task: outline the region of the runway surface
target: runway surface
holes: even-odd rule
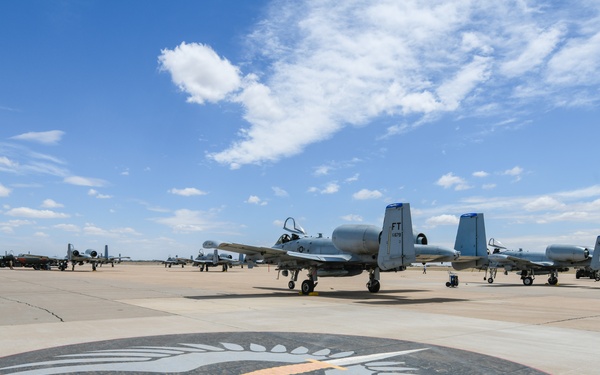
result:
[[[428,269],[427,275],[417,268],[397,273],[382,273],[382,291],[373,295],[366,290],[367,274],[346,278],[320,278],[316,296],[303,296],[287,288],[287,278],[278,277],[274,267],[234,268],[222,273],[218,267],[203,273],[192,267],[166,267],[155,264],[119,264],[113,268],[106,265],[93,272],[88,264],[73,271],[42,271],[0,268],[0,311],[2,316],[0,342],[0,374],[21,373],[39,374],[96,371],[150,373],[174,372],[239,374],[248,373],[299,373],[332,374],[409,373],[414,374],[452,373],[471,374],[597,374],[600,370],[595,360],[600,346],[600,283],[587,279],[576,280],[574,274],[560,274],[558,286],[545,285],[546,277],[539,276],[532,286],[523,286],[516,274],[499,275],[494,284],[487,284],[480,272],[460,272],[458,288],[447,288],[448,272]]]

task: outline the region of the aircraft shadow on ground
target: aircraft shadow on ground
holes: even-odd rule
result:
[[[256,287],[254,288],[266,291],[262,293],[240,294],[224,294],[204,296],[188,296],[184,298],[199,300],[221,300],[232,299],[255,298],[328,298],[348,300],[354,300],[357,304],[378,305],[400,305],[423,304],[435,303],[458,302],[468,301],[468,299],[456,298],[411,298],[399,295],[397,294],[406,293],[426,292],[425,290],[403,289],[381,291],[377,293],[372,293],[360,291],[319,291],[317,296],[305,296],[294,290],[284,290],[276,288]]]

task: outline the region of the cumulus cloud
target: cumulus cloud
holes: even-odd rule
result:
[[[470,187],[464,179],[460,177],[456,176],[451,172],[446,174],[439,178],[436,184],[445,188],[446,189],[453,187],[456,191],[469,189]]]
[[[98,199],[109,199],[113,197],[110,195],[101,194],[97,191],[94,189],[89,189],[88,194],[90,196],[96,197]]]
[[[163,49],[159,58],[160,69],[170,73],[173,81],[182,91],[189,95],[187,101],[195,103],[202,104],[206,101],[216,102],[225,98],[227,94],[238,89],[241,83],[238,68],[234,66],[226,59],[219,57],[211,47],[203,44],[193,43],[188,44],[184,42],[172,50]]]
[[[207,193],[198,189],[194,188],[187,188],[181,189],[173,188],[168,191],[168,192],[175,195],[186,196],[193,196],[206,195]]]
[[[30,132],[11,137],[11,139],[29,141],[48,145],[57,144],[62,138],[65,132],[58,130],[51,130],[53,131],[39,132]]]
[[[541,196],[528,203],[524,206],[525,210],[530,211],[553,210],[562,210],[565,206],[563,203],[552,197],[548,196]]]
[[[40,210],[24,207],[20,207],[18,208],[9,209],[9,210],[5,212],[5,215],[16,217],[22,217],[42,219],[68,218],[70,215],[64,213],[60,213],[49,210]]]
[[[60,208],[65,206],[51,199],[47,199],[45,200],[44,200],[41,206],[43,208]]]
[[[430,218],[426,220],[426,225],[434,227],[434,226],[443,225],[458,225],[459,221],[458,217],[453,215],[443,214],[444,215],[435,216]]]
[[[354,214],[349,214],[341,217],[342,220],[350,222],[362,222],[363,220],[362,216]]]
[[[489,176],[489,173],[488,173],[484,171],[477,171],[472,174],[475,177],[479,177],[481,178]]]
[[[262,206],[267,205],[267,202],[262,200],[262,199],[257,196],[253,195],[251,195],[246,201],[246,203],[260,205]]]
[[[239,62],[247,72],[215,53],[212,47],[198,43],[182,43],[171,50],[165,48],[159,57],[160,68],[171,73],[174,84],[187,93],[189,102],[200,103],[224,100],[241,105],[247,123],[226,149],[209,153],[208,157],[232,168],[275,161],[301,153],[308,145],[328,139],[347,126],[362,126],[383,115],[399,119],[403,125],[390,128],[389,135],[398,134],[449,112],[472,113],[473,108],[488,98],[498,103],[497,97],[511,99],[511,106],[517,105],[514,98],[549,101],[562,105],[576,102],[587,95],[588,100],[599,101],[597,86],[600,82],[600,36],[593,24],[597,8],[593,3],[581,4],[587,12],[578,9],[541,7],[545,11],[531,12],[536,5],[514,0],[505,2],[369,1],[343,2],[276,2],[247,38],[250,61]]]
[[[380,191],[376,190],[361,189],[361,190],[353,194],[353,198],[357,200],[380,199],[383,195]]]
[[[12,189],[6,187],[0,183],[0,197],[8,197],[12,191]]]

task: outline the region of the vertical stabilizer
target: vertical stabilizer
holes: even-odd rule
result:
[[[68,245],[67,254],[67,259],[69,260],[73,259],[72,258],[73,245],[69,243]]]
[[[591,268],[594,270],[600,270],[600,236],[598,236],[595,245],[593,256],[592,255]]]
[[[378,259],[378,265],[381,270],[390,270],[405,267],[416,261],[415,247],[413,241],[412,224],[409,203],[395,203],[387,206],[386,208],[382,233],[379,246]]]
[[[105,257],[107,260],[109,256],[108,251],[108,245],[105,245]]]
[[[484,217],[483,213],[469,213],[461,215],[460,219],[454,249],[460,252],[460,257],[458,261],[453,262],[453,266],[458,269],[476,267],[484,265],[487,261],[487,246],[485,228]]]
[[[218,250],[216,249],[214,249],[213,255],[213,259],[212,261],[214,265],[217,265],[219,261],[219,257]]]

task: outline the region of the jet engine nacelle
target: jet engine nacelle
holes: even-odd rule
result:
[[[375,254],[378,252],[380,239],[381,229],[375,226],[369,225],[341,225],[334,230],[332,236],[332,241],[335,247],[342,251],[357,254]],[[428,241],[426,235],[422,233],[418,233],[414,238],[414,244],[427,245]]]
[[[78,250],[73,250],[72,253],[72,255],[77,257],[78,255],[79,257],[80,253]]]
[[[92,249],[89,249],[85,251],[85,253],[92,257],[96,257],[98,255],[97,251],[96,251]]]
[[[567,245],[549,245],[546,249],[546,256],[551,259],[556,261],[575,262],[580,262],[589,259],[590,253],[589,249],[585,247],[581,246]]]

